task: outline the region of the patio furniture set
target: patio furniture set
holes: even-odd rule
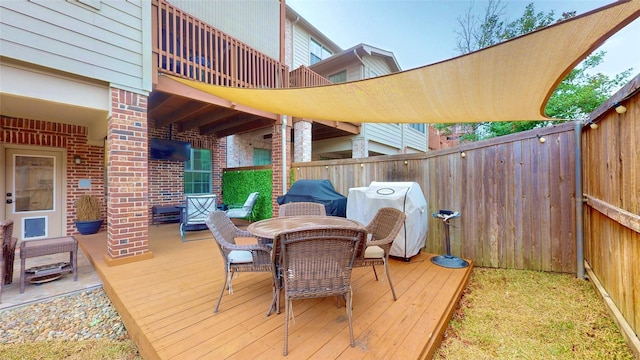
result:
[[[223,211],[213,211],[207,216],[206,223],[214,237],[224,261],[225,279],[213,312],[218,313],[225,290],[233,294],[232,279],[235,272],[268,272],[272,274],[273,284],[273,298],[266,314],[280,313],[280,294],[284,292],[285,310],[285,326],[283,355],[288,355],[288,334],[289,320],[292,316],[292,300],[336,296],[340,307],[340,300],[344,300],[349,324],[351,347],[355,346],[351,313],[352,305],[351,271],[353,267],[372,266],[377,281],[376,265],[383,265],[394,300],[397,299],[387,264],[391,245],[405,222],[406,216],[402,211],[392,208],[380,208],[369,224],[365,226],[355,220],[326,215],[324,205],[315,203],[288,203],[280,206],[279,217],[251,223],[246,230],[238,229]],[[248,243],[246,238],[254,238]]]

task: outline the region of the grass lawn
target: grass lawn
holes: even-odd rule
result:
[[[458,308],[445,334],[445,338],[434,359],[635,359],[633,355],[590,282],[577,279],[575,275],[516,270],[475,268]]]

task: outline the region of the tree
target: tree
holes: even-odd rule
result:
[[[499,0],[489,0],[482,18],[473,15],[473,3],[458,20],[457,41],[457,50],[464,54],[484,48],[572,17],[576,15],[576,11],[563,13],[561,17],[556,19],[553,11],[536,13],[533,2],[527,5],[522,16],[514,21],[508,23],[504,16],[506,5]],[[603,62],[606,52],[600,50],[586,58],[580,65],[573,69],[559,85],[550,98],[545,109],[546,115],[552,118],[571,120],[585,118],[603,102],[611,96],[613,91],[629,79],[632,69],[628,69],[612,78],[604,74],[591,72],[594,68]],[[471,131],[461,137],[461,141],[474,141],[550,125],[561,121],[542,122],[538,121],[515,121],[513,122],[493,122],[461,124]],[[437,129],[450,133],[455,124],[436,125]]]

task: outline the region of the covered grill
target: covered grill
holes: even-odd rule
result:
[[[312,202],[324,204],[327,215],[334,216],[346,217],[346,212],[347,198],[335,190],[332,184],[328,179],[322,180],[298,180],[293,184],[287,193],[277,198],[278,205],[280,205],[292,202]]]
[[[417,254],[425,246],[428,222],[426,200],[418,183],[414,182],[373,182],[367,187],[349,188],[346,217],[356,220],[366,225],[372,220],[378,210],[383,207],[391,207],[403,211],[407,217],[403,228],[394,241],[389,255],[402,258],[406,261]]]

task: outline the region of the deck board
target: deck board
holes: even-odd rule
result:
[[[281,314],[265,316],[272,297],[271,277],[270,273],[241,273],[233,279],[234,294],[224,294],[218,315],[212,312],[224,280],[223,264],[215,243],[207,231],[188,233],[187,238],[204,240],[181,242],[177,224],[149,226],[150,249],[154,255],[152,259],[110,267],[104,261],[106,250],[106,233],[77,237],[83,250],[101,277],[106,292],[121,315],[127,329],[144,359],[243,359],[282,358],[284,330],[284,300],[281,304]],[[431,254],[420,253],[409,262],[392,259],[389,264],[398,300],[393,299],[382,268],[377,268],[380,281],[376,281],[372,269],[368,267],[354,269],[352,273],[354,334],[357,346],[350,348],[348,325],[344,303],[338,308],[336,298],[300,300],[293,303],[294,319],[289,324],[289,358],[304,359],[381,359],[385,358],[412,359],[429,358],[440,344],[442,335],[471,273],[471,269],[449,269],[436,266],[429,261]]]

